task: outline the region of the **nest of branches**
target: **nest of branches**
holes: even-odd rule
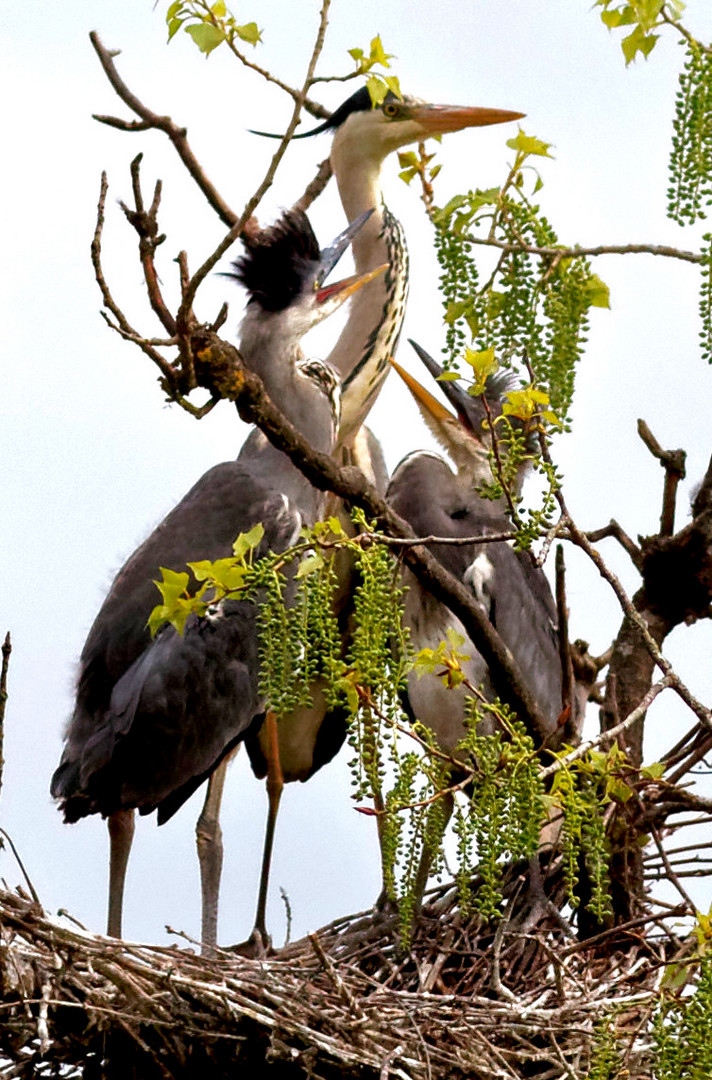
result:
[[[681,945],[659,918],[649,914],[581,943],[559,911],[564,889],[555,859],[535,887],[526,867],[511,867],[504,883],[505,915],[496,925],[485,925],[477,915],[465,919],[452,884],[433,890],[408,948],[403,947],[396,915],[373,911],[341,919],[265,959],[250,959],[226,949],[204,958],[193,948],[136,945],[90,934],[63,920],[50,919],[36,901],[21,893],[0,893],[2,1018],[0,1026],[0,1075],[6,1077],[54,1076],[96,1078],[268,1075],[281,1078],[449,1078],[554,1078],[584,1074],[604,1020],[611,1020],[631,1078],[648,1075],[649,1023],[663,964]]]

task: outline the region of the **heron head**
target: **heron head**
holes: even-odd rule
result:
[[[399,98],[390,91],[379,105],[373,106],[368,89],[364,86],[351,95],[326,121],[309,131],[296,134],[295,139],[305,138],[329,131],[334,133],[331,157],[334,167],[348,165],[348,159],[354,157],[368,158],[380,163],[387,155],[407,144],[471,127],[489,126],[522,118],[524,113],[499,109],[431,104],[409,96]],[[277,136],[264,132],[252,132],[261,135]]]
[[[227,275],[239,281],[249,293],[247,320],[272,331],[280,327],[285,336],[298,340],[312,327],[334,312],[355,292],[381,273],[386,266],[330,284],[324,284],[326,278],[370,214],[363,214],[322,251],[319,246],[306,214],[298,210],[289,210],[271,227],[242,235],[245,253],[235,261]]]
[[[491,479],[489,452],[491,448],[490,417],[494,419],[502,413],[502,395],[512,386],[510,373],[498,374],[488,380],[485,396],[472,397],[454,381],[440,381],[441,391],[455,410],[454,415],[411,375],[391,358],[391,363],[409,388],[429,429],[457,467],[459,473],[467,475],[475,485]],[[443,373],[441,366],[417,343],[409,341],[432,376],[437,380]]]

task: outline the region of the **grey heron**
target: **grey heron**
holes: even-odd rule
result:
[[[426,422],[455,465],[456,471],[438,454],[420,451],[409,454],[395,469],[386,495],[391,506],[410,523],[416,535],[450,538],[486,536],[509,531],[511,525],[501,506],[480,496],[476,490],[481,481],[491,479],[488,457],[487,415],[479,397],[471,397],[454,382],[441,382],[442,391],[457,411],[455,416],[402,368],[393,362],[411,391]],[[574,700],[568,717],[562,701],[563,678],[557,630],[557,610],[547,578],[528,552],[516,551],[505,541],[454,546],[433,544],[432,552],[448,570],[470,587],[482,609],[510,651],[545,720],[548,748],[556,748],[581,723],[585,700]],[[436,648],[452,628],[466,639],[461,651],[470,657],[462,666],[471,684],[481,686],[489,701],[497,696],[485,662],[451,611],[427,593],[408,570],[404,617],[415,649]],[[409,674],[406,701],[411,714],[433,731],[440,746],[451,754],[464,734],[464,687],[449,689],[436,676]],[[492,416],[501,413],[501,396],[507,385],[496,380],[487,389]],[[442,370],[423,349],[412,343],[435,378]],[[417,886],[419,896],[426,885],[428,865],[425,859]]]
[[[357,274],[385,263],[389,267],[381,279],[354,299],[346,325],[327,360],[341,375],[344,394],[338,443],[351,448],[389,370],[388,358],[395,353],[405,313],[408,290],[408,253],[402,225],[384,203],[380,182],[381,169],[387,156],[409,143],[468,128],[508,122],[522,117],[523,113],[497,109],[429,104],[407,96],[400,99],[390,92],[381,104],[374,108],[367,88],[363,87],[350,96],[324,123],[309,131],[295,135],[295,139],[311,137],[324,132],[333,132],[330,160],[347,220],[352,221],[370,209],[372,214],[351,245]]]
[[[94,812],[108,818],[110,841],[109,934],[120,937],[124,882],[134,825],[134,808],[144,815],[156,809],[159,825],[168,820],[203,780],[211,778],[197,831],[203,890],[203,936],[208,945],[215,942],[218,886],[222,854],[218,818],[226,757],[241,740],[258,738],[266,707],[257,694],[258,665],[254,607],[246,602],[227,602],[215,614],[188,627],[182,638],[169,626],[153,642],[145,624],[158,598],[152,581],[161,566],[179,567],[196,558],[214,559],[231,554],[235,537],[260,521],[264,526],[263,550],[282,551],[296,539],[303,524],[318,520],[324,499],[291,462],[256,430],[251,433],[237,459],[211,468],[129,559],[115,579],[89,633],[81,656],[75,708],[66,732],[66,746],[50,787],[69,823]],[[244,236],[246,253],[235,265],[235,276],[247,288],[249,299],[239,339],[245,364],[262,377],[268,393],[317,450],[329,452],[337,439],[340,398],[338,380],[329,366],[304,359],[299,345],[303,335],[376,275],[372,271],[326,287],[323,280],[364,221],[355,222],[322,254],[305,215],[294,211],[256,237]],[[281,762],[287,780],[323,764],[314,750],[314,761]],[[271,782],[267,848],[273,831],[280,786]],[[256,928],[264,935],[264,883],[261,889]],[[266,757],[274,758],[273,736],[267,736]]]

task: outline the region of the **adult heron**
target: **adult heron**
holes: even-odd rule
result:
[[[351,245],[357,274],[385,263],[389,267],[381,279],[354,299],[346,325],[327,360],[342,376],[343,393],[339,443],[349,448],[353,444],[389,370],[388,358],[395,353],[405,313],[408,290],[408,253],[402,225],[384,203],[380,179],[384,161],[391,153],[411,143],[467,128],[508,122],[522,117],[523,113],[497,109],[429,104],[408,96],[400,98],[389,92],[384,101],[374,108],[367,87],[363,87],[350,96],[326,121],[310,131],[294,135],[295,140],[333,132],[330,160],[347,220],[352,221],[369,209],[372,214]]]
[[[95,812],[108,818],[110,839],[109,934],[120,937],[124,883],[134,826],[134,809],[145,815],[156,809],[159,825],[166,821],[208,776],[211,781],[197,830],[203,892],[203,941],[214,944],[217,920],[217,892],[222,854],[217,816],[227,756],[239,742],[258,735],[266,711],[257,691],[258,663],[254,607],[247,603],[226,603],[209,617],[188,627],[183,638],[169,627],[152,642],[146,624],[157,597],[152,581],[161,566],[177,567],[197,558],[214,559],[231,554],[235,537],[261,521],[265,529],[261,550],[283,551],[298,537],[301,527],[319,519],[324,498],[284,455],[253,430],[237,460],[216,466],[205,474],[121,568],[93,624],[82,653],[75,708],[67,729],[65,750],[50,785],[68,823]],[[331,452],[337,437],[340,400],[338,380],[329,366],[304,359],[299,343],[305,332],[331,314],[378,272],[359,275],[328,286],[323,281],[364,221],[356,221],[321,254],[306,215],[294,211],[256,237],[244,236],[246,253],[235,265],[235,276],[247,288],[249,299],[239,341],[244,363],[260,375],[270,396],[317,450]],[[278,781],[270,782],[269,848],[278,802]],[[269,861],[268,849],[257,917],[258,931],[264,935],[264,897]],[[278,777],[272,724],[265,751]],[[302,775],[322,762],[299,763]]]

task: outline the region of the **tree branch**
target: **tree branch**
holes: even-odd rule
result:
[[[168,137],[191,176],[221,220],[230,228],[237,222],[237,216],[222,198],[205,173],[190,147],[187,138],[187,130],[175,124],[171,117],[158,115],[150,110],[127,86],[121,78],[114,63],[114,58],[117,54],[106,49],[101,42],[97,33],[93,31],[89,34],[90,40],[110,84],[121,100],[140,117],[141,122],[126,122],[115,118],[93,115],[97,121],[125,131],[143,131],[153,129],[163,131]]]

